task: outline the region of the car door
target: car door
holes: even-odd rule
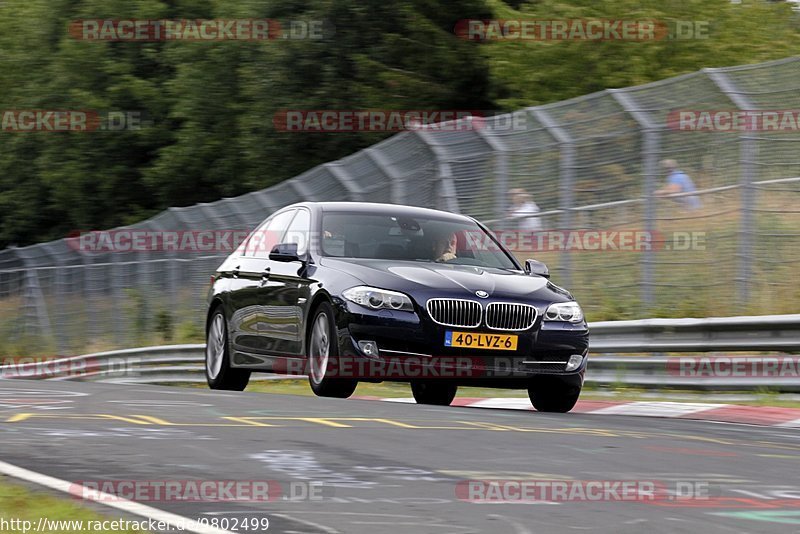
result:
[[[303,353],[303,321],[305,306],[309,297],[309,280],[305,277],[306,271],[311,215],[307,208],[298,208],[297,213],[288,228],[281,241],[283,243],[294,243],[298,245],[298,255],[302,261],[269,261],[270,272],[269,280],[262,291],[264,302],[268,303],[270,315],[267,319],[270,325],[267,331],[269,352],[285,357],[301,357]]]
[[[269,304],[265,299],[265,289],[268,283],[270,274],[269,250],[279,242],[296,212],[295,208],[276,213],[249,236],[244,248],[244,253],[233,266],[230,298],[232,310],[230,324],[234,351],[247,353],[235,355],[235,362],[242,364],[262,365],[267,359],[259,356],[269,352],[267,331],[270,327],[269,316],[271,312]]]

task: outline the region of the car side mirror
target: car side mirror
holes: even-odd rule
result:
[[[529,275],[534,275],[543,277],[549,279],[550,275],[549,270],[546,264],[540,261],[532,259],[527,259],[525,262],[525,272]]]
[[[269,259],[273,261],[284,262],[301,261],[298,252],[298,247],[297,243],[282,243],[280,244],[276,244],[272,249],[269,255]]]

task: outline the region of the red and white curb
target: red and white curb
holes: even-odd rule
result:
[[[581,400],[571,412],[585,414],[637,416],[674,418],[794,428],[800,428],[800,409],[763,406],[752,406],[712,403],[648,402],[624,402]],[[533,411],[533,407],[527,398],[456,398],[451,405],[463,407],[505,409]],[[414,398],[396,398],[354,397],[364,400],[375,400],[400,403],[414,403]]]

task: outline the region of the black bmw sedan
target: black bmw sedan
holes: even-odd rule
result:
[[[308,203],[289,206],[268,217],[220,266],[214,276],[208,299],[206,366],[207,382],[212,389],[244,390],[253,371],[307,375],[313,391],[320,396],[349,398],[360,381],[378,382],[386,380],[409,382],[417,403],[450,405],[459,385],[527,389],[534,408],[541,411],[567,412],[576,404],[582,387],[588,352],[588,328],[581,309],[569,292],[550,282],[546,266],[532,259],[522,265],[484,225],[469,217],[434,210],[396,205],[340,202]]]

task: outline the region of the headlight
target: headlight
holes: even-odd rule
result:
[[[405,294],[398,292],[364,286],[358,286],[345,290],[342,294],[347,300],[374,310],[383,309],[410,311],[414,312],[414,307],[410,298]]]
[[[550,305],[545,312],[544,320],[551,321],[561,321],[573,323],[579,323],[583,321],[583,313],[579,305],[575,302],[567,302],[565,303],[555,303]]]

